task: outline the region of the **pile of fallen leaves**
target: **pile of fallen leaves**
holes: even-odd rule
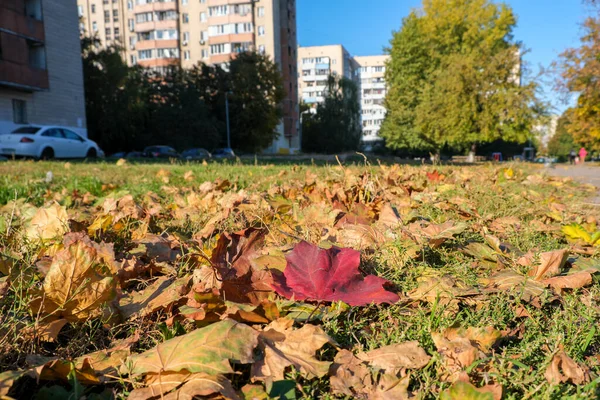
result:
[[[38,208],[19,198],[0,208],[0,292],[2,307],[0,396],[19,398],[80,398],[181,399],[204,398],[249,399],[330,397],[373,399],[404,399],[421,396],[437,396],[447,399],[500,399],[506,392],[503,374],[495,366],[497,356],[508,370],[543,370],[544,386],[585,385],[597,380],[596,332],[590,333],[588,363],[574,361],[559,342],[542,345],[546,352],[541,363],[526,366],[514,355],[502,357],[504,349],[525,337],[524,323],[533,313],[564,303],[563,295],[577,293],[594,308],[589,290],[599,270],[600,231],[594,214],[568,205],[567,182],[510,168],[447,169],[383,166],[377,169],[339,168],[324,178],[307,168],[304,179],[285,180],[286,170],[265,190],[239,189],[235,183],[220,179],[195,185],[191,171],[185,175],[187,186],[163,186],[160,194],[150,192],[138,199],[120,188],[108,187],[106,197],[60,191],[47,193],[46,204]],[[392,324],[416,312],[452,318],[462,312],[484,312],[496,296],[505,296],[516,315],[510,330],[490,319],[485,326],[453,325],[429,330],[429,341],[408,340],[369,346],[358,336],[352,345],[337,343],[334,327],[356,315],[371,316],[386,312]],[[442,252],[456,252],[470,260],[465,267],[472,279],[435,268],[433,259]],[[494,215],[494,204],[481,204],[476,196],[484,187],[500,203],[515,196],[526,205],[519,213]],[[522,248],[505,240],[527,230],[560,244],[556,249]],[[155,178],[167,185],[171,172],[162,169]]]

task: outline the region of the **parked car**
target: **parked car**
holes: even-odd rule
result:
[[[7,134],[0,135],[0,155],[24,157],[31,157],[39,159],[68,158],[89,158],[104,157],[104,153],[95,142],[81,136],[68,128],[57,126],[22,126]]]
[[[181,154],[181,158],[185,160],[191,161],[206,160],[212,158],[212,154],[205,149],[201,148],[192,148],[194,149],[189,149],[182,152]]]
[[[167,146],[149,146],[151,147],[146,147],[142,153],[142,157],[155,158],[179,158],[180,156],[174,148]]]
[[[231,148],[223,148],[215,150],[212,154],[213,158],[220,159],[231,159],[237,157]]]
[[[127,159],[143,158],[144,157],[143,152],[137,151],[134,151],[127,153],[125,157]]]

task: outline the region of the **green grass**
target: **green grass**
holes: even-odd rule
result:
[[[33,354],[70,359],[104,348],[113,340],[127,337],[139,329],[145,334],[133,350],[142,351],[194,327],[169,328],[163,324],[167,316],[161,312],[148,319],[109,326],[108,319],[94,319],[81,324],[68,324],[55,343],[41,342],[26,332],[36,323],[36,316],[30,315],[28,304],[42,280],[35,266],[41,250],[19,240],[14,232],[20,230],[23,205],[14,206],[12,200],[21,200],[37,207],[54,200],[66,206],[73,217],[90,224],[97,205],[106,197],[129,192],[142,207],[151,206],[147,193],[152,192],[164,210],[174,210],[187,194],[198,191],[201,183],[230,181],[226,193],[244,192],[264,199],[276,193],[288,193],[299,181],[302,185],[310,174],[317,174],[319,182],[332,189],[338,182],[343,185],[366,173],[367,188],[356,187],[356,196],[367,200],[386,195],[367,185],[384,180],[380,167],[363,163],[340,165],[284,165],[243,163],[176,164],[162,163],[117,165],[113,163],[15,162],[0,163],[0,229],[0,256],[17,258],[18,272],[11,277],[11,289],[0,301],[0,371],[27,368],[26,355]],[[451,384],[440,380],[440,358],[430,334],[452,326],[477,327],[492,326],[503,333],[503,339],[488,356],[470,370],[471,382],[478,386],[490,381],[503,385],[505,399],[584,399],[600,397],[600,325],[600,287],[595,276],[593,285],[584,289],[568,290],[553,298],[543,299],[539,308],[521,301],[512,294],[503,292],[479,296],[472,301],[425,303],[403,298],[397,305],[357,307],[322,319],[323,328],[344,348],[359,351],[375,349],[384,345],[416,340],[434,358],[426,368],[411,373],[411,390],[417,391],[420,398],[435,398]],[[582,218],[599,217],[597,211],[584,205],[587,194],[573,184],[553,185],[547,182],[524,184],[526,176],[539,170],[515,167],[515,179],[503,179],[503,171],[494,165],[487,164],[475,167],[437,167],[440,173],[455,177],[464,172],[470,176],[430,197],[433,188],[414,191],[415,212],[420,219],[440,223],[448,220],[461,221],[465,216],[455,207],[445,209],[444,202],[464,202],[462,207],[472,213],[467,231],[438,248],[426,248],[417,259],[402,258],[406,250],[406,241],[391,241],[375,251],[363,251],[362,268],[390,280],[401,294],[418,287],[418,278],[424,275],[450,275],[465,285],[476,286],[481,278],[493,273],[459,250],[471,241],[483,242],[483,233],[496,218],[515,216],[521,221],[521,227],[498,234],[500,239],[524,252],[538,253],[568,247],[561,233],[535,230],[534,222],[545,222],[554,227]],[[591,369],[591,382],[585,385],[549,385],[543,375],[557,346],[562,346],[568,355]],[[149,230],[155,233],[170,232],[189,242],[213,214],[200,212],[184,220],[163,217],[151,220]],[[282,226],[283,216],[270,219],[269,214],[257,209],[255,213],[238,211],[218,226],[228,232],[263,224],[272,229]],[[308,381],[291,370],[288,378],[296,380],[298,398],[332,398],[327,378]],[[130,234],[140,225],[140,221],[132,221],[123,231],[105,232],[101,239],[115,243],[116,251],[131,251]],[[432,167],[402,167],[403,182],[427,182],[424,171],[433,171]],[[561,222],[548,219],[549,203],[564,203],[567,207]],[[122,399],[133,387],[132,382],[121,380],[108,386]],[[320,233],[294,226],[298,237],[318,237]],[[336,353],[329,347],[320,356],[330,361]],[[177,266],[180,276],[189,272],[190,267],[183,262]],[[295,239],[288,236],[277,239],[280,245],[294,243]],[[531,318],[517,317],[518,307],[526,308]],[[88,206],[81,202],[85,194],[94,198]],[[53,180],[47,184],[44,180],[48,170],[53,172]],[[204,245],[210,247],[216,242],[213,237]],[[9,225],[14,234],[7,234]]]

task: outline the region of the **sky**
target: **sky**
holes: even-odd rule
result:
[[[421,0],[297,0],[298,41],[300,46],[309,46],[331,44],[343,44],[352,55],[369,55],[382,54],[384,47],[388,46],[393,31],[400,29],[402,20],[412,9],[420,7]],[[586,16],[586,9],[581,0],[505,0],[513,9],[519,21],[514,33],[515,40],[523,42],[524,47],[530,51],[524,55],[524,61],[534,76],[540,71],[540,67],[547,68],[565,48],[577,46],[581,31],[580,24]],[[560,96],[554,91],[551,77],[545,77],[543,81],[544,98],[552,103],[555,112],[561,113],[568,105],[561,101]]]

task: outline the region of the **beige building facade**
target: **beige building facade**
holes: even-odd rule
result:
[[[385,78],[386,63],[390,57],[386,55],[377,55],[375,56],[358,56],[353,58],[358,65],[357,74],[357,81],[359,89],[361,112],[361,120],[363,132],[363,142],[371,142],[380,140],[379,133],[382,124],[386,114],[386,110],[384,102],[387,91]]]
[[[69,127],[87,136],[81,50],[78,32],[78,18],[75,0],[1,0],[0,5],[0,134],[8,133],[18,126],[31,124],[42,125],[59,125]]]
[[[284,117],[279,128],[280,136],[270,150],[277,151],[281,149],[298,147],[298,120],[296,0],[78,0],[78,7],[81,18],[81,26],[83,34],[96,33],[104,45],[120,43],[124,48],[123,56],[130,65],[139,65],[158,71],[173,65],[180,65],[184,68],[190,68],[199,63],[222,65],[224,66],[239,53],[254,49],[271,57],[280,67],[287,95],[283,105]]]
[[[355,80],[357,66],[356,61],[352,58],[349,52],[341,45],[328,45],[324,46],[298,47],[299,94],[301,101],[307,104],[315,104],[324,101],[324,93],[328,76],[332,75]]]

